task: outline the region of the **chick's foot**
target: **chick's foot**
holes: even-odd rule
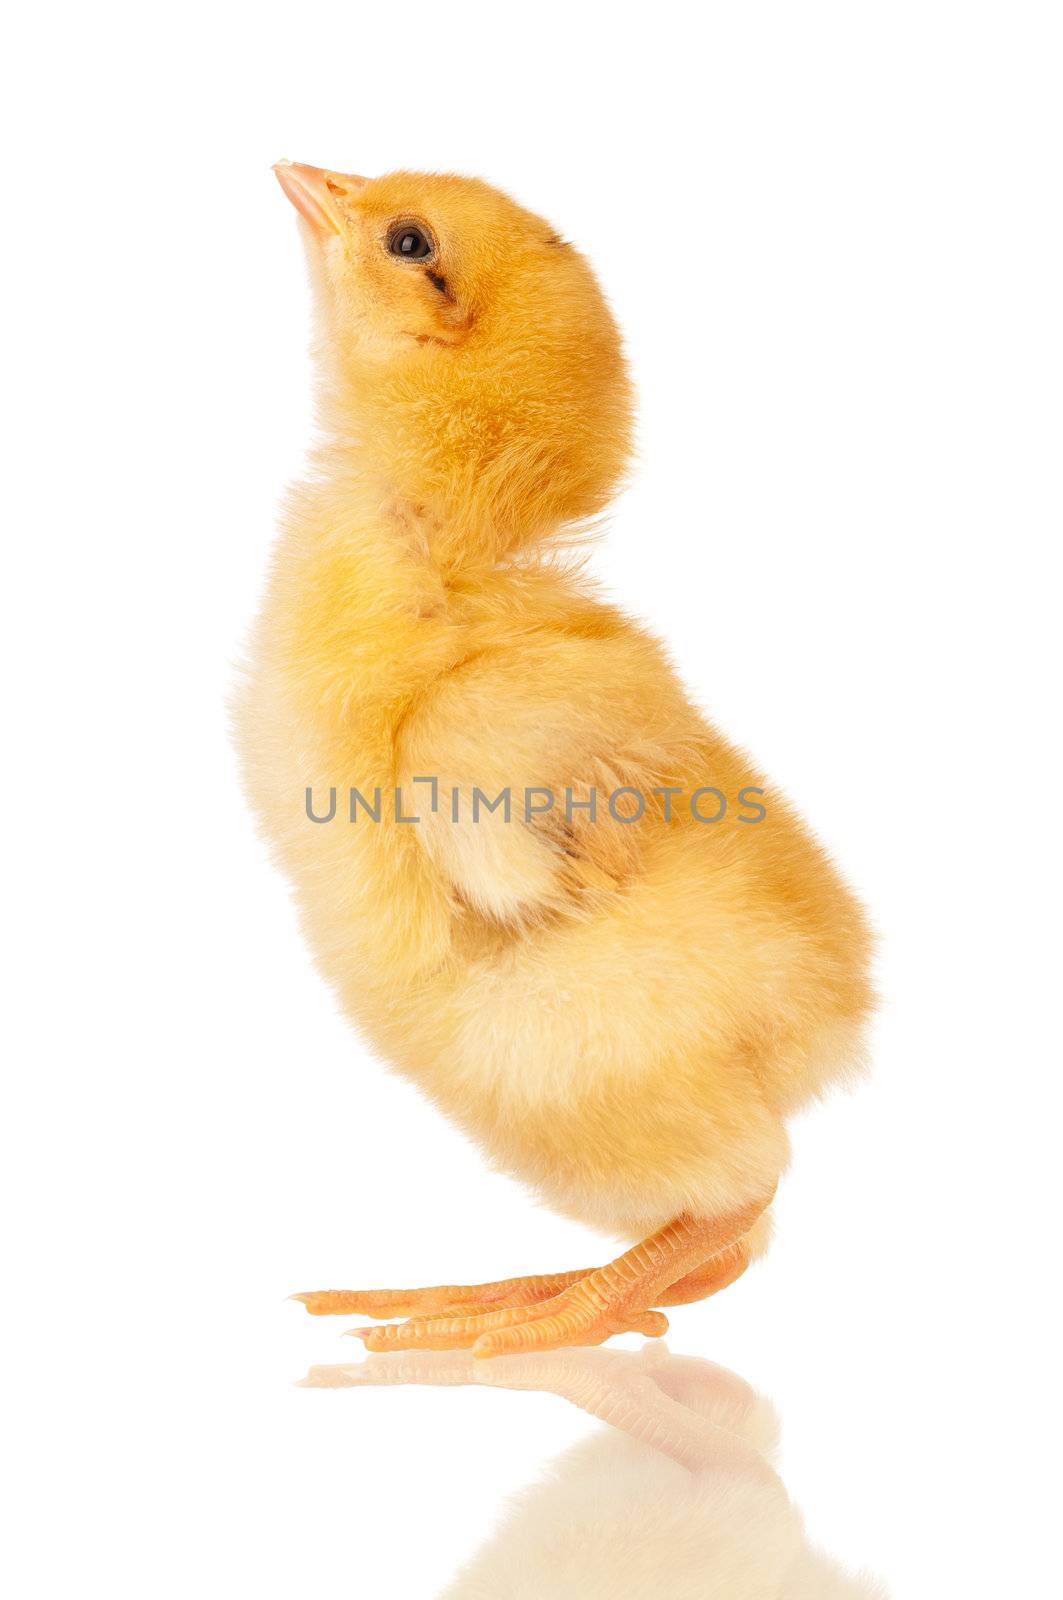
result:
[[[310,1315],[364,1315],[383,1320],[402,1318],[417,1320],[457,1317],[533,1305],[547,1301],[591,1275],[594,1269],[584,1268],[559,1273],[522,1276],[475,1285],[444,1285],[412,1289],[354,1290],[333,1289],[292,1294],[291,1299],[304,1305]],[[684,1304],[705,1298],[734,1282],[749,1265],[748,1249],[741,1240],[663,1290],[654,1302],[655,1307]]]
[[[616,1333],[634,1331],[653,1338],[667,1331],[667,1319],[654,1307],[700,1299],[737,1279],[749,1261],[741,1238],[767,1202],[763,1200],[722,1219],[680,1217],[609,1265],[591,1272],[509,1280],[472,1289],[452,1287],[421,1291],[330,1292],[302,1298],[311,1310],[361,1310],[376,1316],[409,1314],[406,1323],[349,1330],[372,1351],[471,1349],[476,1357],[580,1345],[598,1345]]]

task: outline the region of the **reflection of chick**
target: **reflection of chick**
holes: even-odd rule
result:
[[[690,704],[658,644],[550,555],[550,540],[602,510],[622,474],[629,452],[630,394],[616,328],[586,261],[539,219],[478,181],[402,173],[371,181],[282,163],[277,176],[302,215],[318,309],[323,439],[312,479],[292,495],[254,643],[238,721],[249,793],[277,858],[294,883],[314,955],[350,1013],[380,1050],[477,1139],[498,1166],[524,1179],[561,1212],[643,1242],[605,1269],[468,1288],[306,1295],[309,1310],[421,1316],[415,1324],[364,1331],[370,1349],[474,1347],[477,1355],[600,1341],[625,1328],[659,1334],[667,1324],[652,1308],[699,1298],[737,1277],[767,1236],[761,1219],[788,1156],[784,1119],[852,1065],[869,1001],[862,916],[822,851],[777,796],[711,823],[719,800],[690,798],[708,786],[733,799],[758,778]],[[320,817],[330,787],[343,794],[339,816],[316,827],[303,811],[308,784]],[[508,790],[514,804],[470,816],[475,788],[491,802]]]
[[[460,1352],[373,1357],[358,1365],[313,1368],[305,1384],[312,1387],[355,1387],[395,1384],[476,1385],[555,1392],[613,1425],[563,1453],[540,1482],[520,1494],[493,1536],[445,1591],[445,1600],[586,1600],[660,1595],[672,1600],[761,1600],[882,1600],[882,1590],[864,1578],[853,1578],[809,1545],[801,1519],[772,1467],[778,1428],[774,1409],[736,1375],[705,1361],[669,1355],[662,1345],[634,1353],[586,1349],[509,1356],[484,1364]]]

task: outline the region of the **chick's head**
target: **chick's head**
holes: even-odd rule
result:
[[[301,216],[317,306],[323,423],[333,438],[357,441],[363,461],[406,506],[422,511],[440,555],[451,561],[494,559],[598,513],[616,489],[630,453],[631,392],[616,325],[588,262],[544,221],[480,180],[399,171],[373,180],[287,162],[274,170]]]

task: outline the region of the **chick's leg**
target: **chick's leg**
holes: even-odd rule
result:
[[[772,1198],[768,1196],[725,1217],[707,1219],[681,1216],[616,1260],[539,1306],[536,1318],[479,1334],[473,1347],[474,1355],[480,1358],[526,1350],[548,1350],[576,1344],[600,1344],[614,1332],[627,1331],[639,1309],[666,1304],[678,1304],[705,1297],[740,1276],[749,1261],[740,1241]]]
[[[557,1273],[518,1277],[475,1285],[443,1285],[416,1289],[354,1290],[326,1290],[295,1294],[291,1298],[303,1304],[311,1315],[366,1315],[380,1319],[404,1317],[414,1319],[478,1313],[541,1303],[591,1275],[594,1269],[586,1268]],[[749,1264],[748,1251],[741,1240],[664,1291],[654,1304],[659,1306],[683,1304],[705,1298],[733,1282]]]
[[[750,1264],[750,1255],[746,1243],[740,1239],[733,1245],[721,1251],[701,1267],[681,1278],[654,1300],[655,1306],[673,1306],[692,1303],[708,1298],[738,1280]]]
[[[750,1264],[748,1245],[741,1238],[733,1245],[721,1251],[710,1260],[663,1291],[652,1303],[656,1308],[690,1303],[709,1297],[737,1280]],[[590,1276],[593,1269],[583,1269],[557,1274],[511,1280],[508,1284],[481,1286],[502,1291],[487,1298],[475,1299],[476,1291],[457,1291],[471,1296],[447,1308],[447,1315],[484,1312],[512,1306],[541,1303]]]
[[[738,1275],[746,1263],[743,1253],[734,1249],[769,1201],[770,1195],[721,1218],[681,1216],[607,1266],[582,1276],[545,1300],[467,1314],[417,1316],[403,1324],[350,1330],[372,1351],[471,1348],[478,1358],[524,1350],[600,1344],[615,1333],[633,1330],[649,1334],[665,1332],[666,1319],[651,1308],[664,1303],[672,1290],[676,1303],[696,1298]],[[712,1259],[723,1253],[723,1260],[714,1268]]]

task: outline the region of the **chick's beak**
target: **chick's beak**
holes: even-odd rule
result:
[[[342,230],[341,218],[337,203],[365,184],[367,180],[359,176],[334,173],[305,164],[281,161],[274,165],[273,169],[284,192],[303,217],[319,232],[340,234]]]

